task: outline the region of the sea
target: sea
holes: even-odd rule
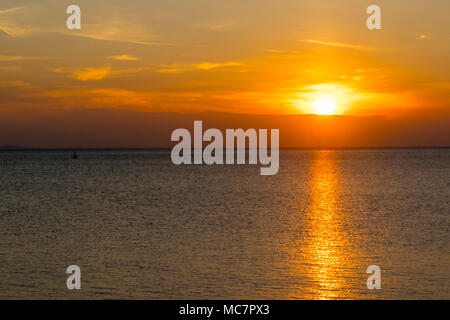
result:
[[[450,148],[391,148],[387,149],[281,149],[278,175],[260,176],[260,165],[173,165],[168,149],[114,150],[0,150],[0,299],[450,299],[450,253],[449,249],[450,195]],[[69,290],[67,267],[77,265],[81,274],[81,289]],[[378,266],[380,289],[369,289],[367,281],[373,275],[369,266]]]

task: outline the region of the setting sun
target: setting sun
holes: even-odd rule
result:
[[[334,102],[331,100],[325,99],[321,99],[323,100],[318,100],[314,101],[315,113],[319,115],[332,115],[334,112],[336,107]]]
[[[366,102],[369,97],[374,97],[374,94],[371,95],[358,88],[345,84],[337,83],[320,83],[303,87],[296,89],[296,91],[288,101],[290,103],[301,113],[305,114],[326,115],[343,115],[357,112],[357,105],[361,105],[362,101]]]

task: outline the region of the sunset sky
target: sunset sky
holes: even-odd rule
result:
[[[370,0],[271,1],[261,0],[176,0],[154,1],[147,0],[41,1],[2,0],[0,4],[0,145],[17,145],[35,147],[157,147],[170,145],[170,131],[179,126],[191,127],[193,119],[209,119],[205,126],[224,126],[232,128],[246,125],[258,127],[280,128],[281,145],[289,147],[392,146],[449,146],[450,139],[450,2],[446,0]],[[82,30],[66,29],[66,7],[72,4],[80,5],[82,12]],[[381,8],[382,30],[366,29],[366,7],[377,3]],[[333,135],[325,143],[322,135]]]

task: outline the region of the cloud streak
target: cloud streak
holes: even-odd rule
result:
[[[82,33],[78,34],[70,33],[65,32],[64,34],[69,36],[76,37],[86,38],[96,40],[114,42],[126,43],[133,44],[151,46],[169,46],[172,44],[155,41],[151,41],[135,40],[129,38],[121,37],[108,36],[99,34],[94,34]]]
[[[24,8],[25,7],[15,7],[7,9],[4,10],[0,10],[0,15],[10,14],[11,13],[15,12]]]
[[[0,30],[0,38],[12,38],[12,36],[7,32],[1,29]]]
[[[53,58],[49,57],[35,57],[29,56],[31,57],[23,56],[0,56],[0,62],[5,62],[24,61],[30,61],[45,60],[49,60]]]
[[[121,55],[111,56],[107,58],[109,59],[121,61],[136,61],[141,60],[138,58],[130,55],[124,54]]]
[[[115,76],[120,76],[120,75],[137,73],[139,72],[152,70],[153,68],[144,67],[142,68],[134,68],[115,70],[110,66],[103,67],[95,68],[91,67],[87,67],[80,70],[70,71],[66,70],[62,68],[57,68],[52,71],[58,73],[64,74],[70,78],[85,82],[86,81],[96,81],[101,80]]]
[[[350,44],[344,43],[335,42],[323,41],[311,39],[304,39],[306,40],[301,40],[303,41],[312,44],[328,46],[344,48],[347,48],[357,50],[373,50],[373,48],[364,46]]]
[[[174,64],[161,69],[157,70],[157,72],[162,73],[168,73],[168,74],[172,73],[174,74],[187,72],[197,70],[209,71],[210,70],[222,68],[243,66],[243,63],[239,62],[229,61],[231,62],[205,62],[193,64],[183,65]]]

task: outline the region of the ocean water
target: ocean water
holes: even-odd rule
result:
[[[0,299],[55,299],[374,299],[450,299],[449,239],[450,149],[353,149],[349,150],[281,150],[279,174],[272,176],[260,176],[259,165],[208,166],[204,165],[176,166],[171,163],[169,150],[78,150],[78,160],[71,159],[72,151],[0,151]],[[66,268],[74,264],[81,268],[81,290],[68,290]],[[368,290],[366,268],[377,264],[381,269],[381,290]]]

